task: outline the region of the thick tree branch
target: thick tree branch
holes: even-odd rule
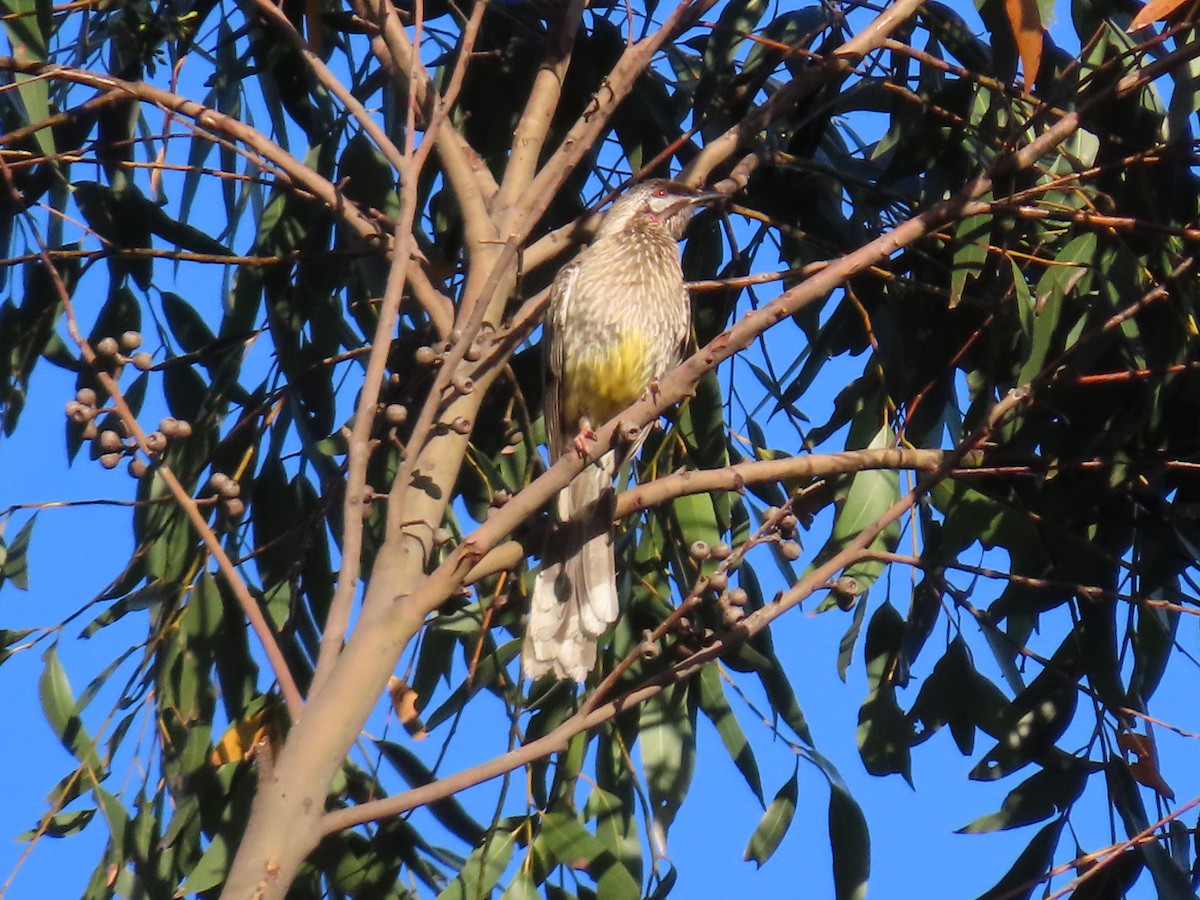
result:
[[[415,250],[414,227],[418,204],[417,187],[420,176],[435,142],[431,135],[414,153],[412,143],[415,130],[416,103],[408,103],[406,133],[409,137],[402,166],[399,238],[395,251],[351,435],[347,485],[344,500],[343,564],[324,632],[312,689],[313,694],[325,683],[341,650],[360,573],[363,525],[361,513],[370,451],[370,436],[406,280],[411,280],[409,256]],[[458,92],[486,4],[478,1],[463,36],[463,52],[453,73],[446,99],[438,102],[429,125],[433,134],[439,133]],[[394,535],[404,491],[396,487],[407,483],[402,469],[396,479],[389,502],[388,537]],[[424,410],[435,410],[441,393],[433,390]],[[415,457],[419,452],[419,446],[410,445],[409,452]]]
[[[445,110],[426,70],[416,62],[411,44],[394,6],[387,0],[352,0],[352,5],[359,16],[376,24],[380,29],[380,36],[371,42],[378,59],[403,94],[407,93],[427,124],[436,142],[443,169],[451,185],[461,210],[466,238],[471,243],[496,239],[485,201],[499,188],[487,167],[445,115],[438,116],[438,109]]]
[[[937,450],[885,449],[865,449],[829,454],[815,454],[768,460],[742,462],[719,469],[682,471],[639,484],[617,494],[613,513],[616,520],[687,495],[716,492],[741,492],[747,485],[778,482],[785,479],[815,479],[861,471],[883,469],[934,470],[942,463],[945,452]],[[519,541],[509,540],[493,549],[476,564],[466,576],[466,583],[473,583],[501,571],[512,569],[528,556],[528,551]],[[971,468],[956,470],[955,474],[971,473]]]
[[[586,4],[585,0],[571,0],[558,11],[558,18],[548,40],[544,60],[535,77],[528,100],[514,133],[509,159],[496,203],[501,208],[506,208],[529,187],[535,175],[542,150],[561,96],[561,90],[571,58],[577,29]]]

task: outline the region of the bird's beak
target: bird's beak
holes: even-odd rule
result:
[[[686,210],[728,198],[726,194],[714,191],[702,191],[686,197],[682,197],[671,206],[667,212],[662,215],[663,220],[668,219]]]
[[[691,203],[699,205],[706,204],[716,201],[727,199],[728,195],[722,192],[716,191],[706,191],[695,194],[690,200]]]

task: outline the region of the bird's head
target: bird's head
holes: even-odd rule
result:
[[[627,227],[641,225],[662,226],[677,240],[681,237],[692,214],[698,206],[725,197],[721,193],[696,190],[679,182],[663,179],[653,179],[634,186],[618,198],[609,210],[600,228],[598,236],[603,236]]]

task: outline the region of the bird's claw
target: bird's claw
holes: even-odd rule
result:
[[[582,457],[587,457],[589,452],[589,444],[596,440],[597,436],[590,423],[586,420],[580,421],[580,429],[573,441],[574,450]]]

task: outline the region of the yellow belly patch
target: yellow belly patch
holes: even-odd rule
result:
[[[585,416],[597,427],[639,399],[651,381],[649,344],[644,335],[627,333],[618,340],[594,345],[564,361],[563,382],[563,420],[573,425]]]

